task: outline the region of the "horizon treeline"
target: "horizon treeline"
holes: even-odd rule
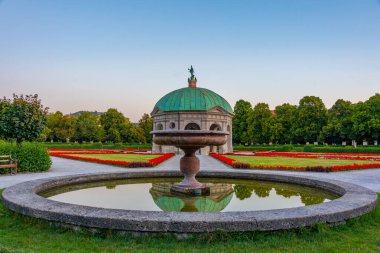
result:
[[[152,137],[150,133],[152,131],[153,121],[149,114],[143,114],[137,125],[131,123],[129,119],[116,109],[112,108],[99,115],[88,111],[82,111],[76,115],[64,115],[59,111],[47,115],[46,126],[41,136],[41,140],[57,142],[77,142],[81,143],[86,142],[101,142],[124,143],[149,143],[152,141]]]
[[[359,143],[375,144],[379,143],[380,133],[380,94],[377,93],[364,102],[353,103],[339,98],[330,109],[327,109],[323,102],[319,97],[313,96],[305,96],[300,100],[298,105],[293,105],[286,103],[275,107],[274,111],[270,110],[268,104],[264,103],[257,103],[253,108],[250,102],[243,100],[237,101],[234,107],[233,128],[233,140],[234,144],[243,144],[243,145],[276,143],[277,144],[306,144],[315,142],[340,145],[346,143],[349,145]]]

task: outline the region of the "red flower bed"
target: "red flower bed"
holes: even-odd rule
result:
[[[323,166],[308,166],[304,167],[284,166],[267,166],[265,165],[251,166],[249,167],[255,169],[276,170],[281,170],[304,171],[327,172],[335,171],[356,170],[374,168],[380,168],[380,163],[362,164],[355,164],[349,165],[345,165]],[[304,154],[300,154],[300,155],[288,152],[282,152],[281,152],[279,156],[279,152],[270,152],[272,153],[266,152],[268,153],[259,153],[264,155],[251,155],[241,154],[241,156],[273,156],[284,157],[305,158],[325,158],[320,156],[318,157],[308,156],[310,157],[305,157]],[[220,155],[215,153],[212,153],[209,155],[235,168],[240,168],[243,166],[240,166],[241,163],[231,158],[225,157],[224,155]],[[334,154],[334,158],[326,158],[327,159],[338,159],[339,155]],[[365,159],[357,159],[358,160],[372,160],[372,157]],[[346,153],[343,153],[345,157],[340,159],[346,159]],[[356,159],[356,155],[354,158],[349,159]],[[283,156],[282,153],[286,153]],[[232,155],[237,155],[236,153]],[[275,153],[275,155],[271,154]]]
[[[225,157],[225,156],[214,153],[210,153],[210,157],[211,156],[227,164],[232,166],[233,163],[237,161],[231,158]]]
[[[161,156],[151,159],[146,162],[131,162],[112,160],[107,160],[95,158],[92,158],[76,156],[76,154],[125,154],[125,152],[118,150],[93,150],[95,149],[87,150],[78,150],[78,149],[71,151],[67,149],[57,150],[51,151],[48,153],[52,156],[58,157],[78,160],[98,163],[114,165],[129,167],[151,167],[155,166],[172,157],[176,154],[172,153],[164,154],[156,154]],[[137,155],[149,155],[147,154],[139,154]],[[135,153],[127,152],[133,154]]]
[[[380,154],[366,153],[319,153],[297,152],[285,152],[269,151],[267,152],[260,152],[249,154],[245,153],[243,154],[235,153],[231,153],[231,155],[242,156],[251,156],[274,157],[280,157],[301,158],[317,158],[330,159],[353,160],[363,160],[380,161]]]

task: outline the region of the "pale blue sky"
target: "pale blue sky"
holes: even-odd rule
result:
[[[50,107],[51,111],[60,110],[66,113],[82,110],[92,110],[103,111],[110,107],[115,107],[136,122],[144,112],[150,113],[156,101],[168,91],[187,86],[188,68],[190,64],[194,66],[199,86],[211,89],[223,96],[233,105],[240,97],[253,103],[266,102],[272,108],[285,102],[297,104],[300,98],[306,95],[315,95],[321,97],[329,108],[339,97],[355,102],[366,99],[380,90],[380,2],[376,0],[314,0],[264,1],[180,0],[149,1],[19,0],[0,0],[0,95],[9,97],[14,93],[38,93],[46,106]]]

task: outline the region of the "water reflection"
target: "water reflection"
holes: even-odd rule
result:
[[[172,183],[153,183],[151,188],[150,193],[154,201],[159,208],[164,211],[187,212],[219,212],[223,210],[230,202],[233,196],[233,189],[232,184],[214,183],[205,183],[204,186],[209,189],[209,196],[202,196],[198,197],[182,195],[174,193],[172,193],[171,189],[174,184]]]
[[[176,178],[141,178],[139,179],[125,179],[114,181],[104,181],[81,184],[76,184],[63,187],[58,187],[39,194],[50,199],[62,202],[74,204],[98,207],[131,210],[157,211],[176,212],[223,212],[264,210],[295,207],[322,203],[337,197],[322,190],[298,185],[264,181],[233,179],[200,178],[199,181],[206,185],[209,189],[209,194],[205,196],[194,197],[171,192],[171,187],[181,179]]]
[[[251,197],[253,193],[260,198],[264,198],[269,197],[272,190],[275,190],[276,194],[282,196],[286,198],[296,197],[300,197],[301,202],[305,205],[310,205],[323,203],[326,199],[326,196],[322,195],[315,195],[310,191],[306,191],[307,187],[302,191],[298,191],[298,192],[293,189],[289,189],[289,186],[285,187],[281,185],[277,186],[271,186],[266,182],[264,183],[257,183],[253,185],[245,185],[237,184],[233,187],[235,195],[239,200],[243,200]]]

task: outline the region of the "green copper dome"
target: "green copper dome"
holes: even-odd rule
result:
[[[205,111],[217,107],[221,108],[229,113],[233,114],[233,111],[230,105],[224,98],[212,91],[204,88],[194,87],[186,87],[171,92],[164,96],[156,103],[155,107],[162,111]]]

